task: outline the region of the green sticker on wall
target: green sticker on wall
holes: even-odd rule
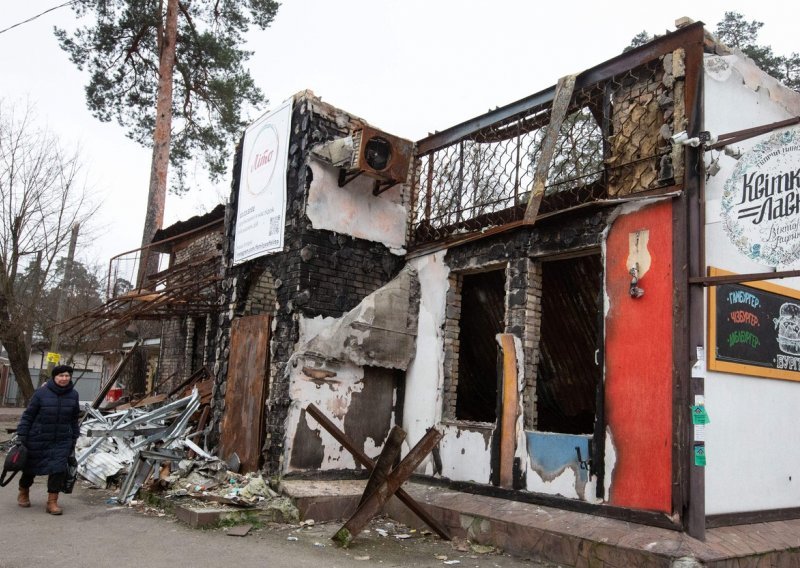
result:
[[[706,460],[705,445],[694,445],[694,462],[696,466],[702,466],[700,467],[706,466]]]
[[[696,406],[691,406],[692,424],[699,425],[708,424],[710,420],[704,405],[698,405]]]

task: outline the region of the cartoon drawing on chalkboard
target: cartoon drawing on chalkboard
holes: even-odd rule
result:
[[[800,355],[800,305],[788,302],[783,304],[780,309],[780,316],[774,319],[775,326],[778,331],[778,335],[777,339],[780,350],[787,354],[794,355]]]

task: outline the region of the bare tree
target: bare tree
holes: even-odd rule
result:
[[[77,151],[66,151],[52,133],[36,125],[31,105],[19,106],[0,100],[0,340],[7,351],[12,370],[25,401],[29,400],[34,391],[28,368],[30,336],[36,317],[36,311],[55,274],[56,261],[68,247],[73,224],[86,221],[97,209],[89,205],[80,174],[81,168]],[[24,278],[25,268],[35,262],[35,267]]]

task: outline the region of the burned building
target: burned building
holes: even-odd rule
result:
[[[675,31],[523,99],[409,144],[303,92],[249,128],[239,147],[225,225],[223,294],[215,340],[215,425],[221,458],[236,454],[246,468],[282,474],[360,469],[351,457],[305,410],[313,402],[370,456],[378,453],[392,424],[402,425],[411,444],[433,426],[444,435],[437,451],[417,471],[424,477],[458,483],[460,488],[642,521],[702,536],[706,524],[734,523],[763,514],[792,516],[799,490],[791,482],[800,460],[779,441],[800,425],[793,409],[800,400],[796,315],[798,240],[795,202],[800,96],[765,74],[742,55],[717,43],[699,23],[685,22]]]

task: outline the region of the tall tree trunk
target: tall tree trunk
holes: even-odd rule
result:
[[[0,340],[8,354],[8,359],[16,381],[19,391],[22,395],[24,404],[27,405],[35,390],[33,385],[28,366],[28,360],[29,352],[26,348],[25,338],[21,328],[15,325],[11,325],[7,327],[5,325]]]
[[[168,0],[163,35],[161,45],[155,126],[148,199],[142,241],[142,248],[150,244],[156,231],[162,227],[164,213],[171,135],[173,89],[173,76],[176,54],[177,24],[178,0]],[[158,272],[157,255],[149,255],[145,252],[140,260],[137,281],[139,287],[144,286],[146,276]]]
[[[0,342],[7,352],[11,368],[25,404],[29,401],[33,394],[34,390],[28,367],[29,350],[26,345],[26,341],[24,331],[19,323],[12,314],[7,299],[11,294],[5,289],[0,295]]]

